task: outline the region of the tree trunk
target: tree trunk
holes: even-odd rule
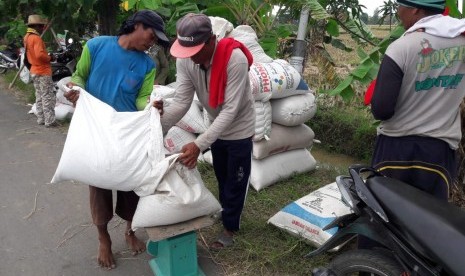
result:
[[[120,0],[98,0],[97,3],[98,23],[98,27],[99,35],[115,35],[117,31],[116,19],[117,13],[119,8]]]

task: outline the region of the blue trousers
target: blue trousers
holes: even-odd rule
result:
[[[239,140],[218,140],[213,143],[211,147],[214,171],[219,185],[219,200],[223,209],[222,214],[222,219],[224,228],[229,231],[238,231],[239,229],[241,214],[243,209],[248,188],[251,168],[252,148],[252,137]]]

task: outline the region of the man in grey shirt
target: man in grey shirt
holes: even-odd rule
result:
[[[220,249],[233,244],[233,236],[239,229],[240,219],[247,192],[251,167],[252,137],[255,132],[255,112],[248,71],[252,61],[251,55],[243,45],[232,39],[224,39],[218,42],[212,31],[212,26],[209,18],[205,14],[190,14],[186,15],[177,22],[177,38],[170,50],[172,56],[176,57],[177,77],[176,81],[178,85],[173,103],[163,108],[162,102],[155,102],[154,106],[162,110],[161,123],[165,132],[182,118],[188,110],[196,93],[199,100],[210,116],[214,119],[209,128],[194,141],[183,146],[181,155],[179,159],[181,163],[190,168],[196,167],[198,155],[210,147],[212,152],[214,170],[219,186],[219,200],[222,206],[222,219],[224,230],[216,241],[212,243],[211,248]]]
[[[460,104],[465,94],[465,83],[463,77],[465,73],[465,37],[462,33],[465,29],[464,21],[442,15],[446,1],[430,0],[398,0],[398,15],[406,31],[404,35],[389,46],[381,65],[371,103],[372,112],[375,118],[381,120],[372,162],[373,166],[387,176],[394,177],[447,201],[449,194],[449,187],[456,175],[456,151],[461,138]]]

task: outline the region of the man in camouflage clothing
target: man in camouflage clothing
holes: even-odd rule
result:
[[[37,123],[46,127],[54,127],[59,126],[55,119],[55,114],[56,96],[53,90],[52,71],[50,62],[52,61],[53,57],[48,54],[44,43],[40,36],[43,31],[47,21],[38,15],[30,15],[28,19],[28,28],[24,40],[27,58],[31,66],[30,70],[33,83],[35,89],[37,118],[38,116]]]

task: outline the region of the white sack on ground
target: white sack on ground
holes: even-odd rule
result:
[[[196,135],[187,131],[184,130],[179,127],[175,126],[172,126],[167,133],[164,138],[164,146],[167,151],[168,154],[171,154],[180,153],[182,148],[184,145],[194,141],[196,139]]]
[[[255,101],[254,103],[256,116],[255,125],[255,134],[252,141],[259,141],[263,139],[268,139],[271,133],[272,113],[271,106],[270,102]]]
[[[209,16],[209,18],[212,24],[212,28],[213,34],[215,34],[216,35],[218,40],[222,39],[234,29],[234,27],[232,23],[225,19],[220,17],[217,17]]]
[[[56,105],[55,106],[55,117],[56,119],[61,121],[72,118],[75,108],[71,105],[64,104],[57,101]],[[31,108],[31,110],[27,113],[37,115],[36,103],[34,103]]]
[[[277,59],[270,63],[266,63],[254,62],[250,68],[249,75],[252,93],[255,100],[266,101],[273,98],[273,99],[282,98],[294,95],[303,94],[311,92],[308,87],[308,86],[294,67],[284,60]]]
[[[189,169],[176,161],[176,155],[165,159],[169,164],[161,182],[157,186],[154,194],[140,197],[137,208],[132,221],[132,228],[149,227],[167,225],[173,224],[185,221],[198,217],[206,215],[214,214],[220,211],[221,207],[218,201],[213,195],[205,186],[197,169]]]
[[[251,53],[253,57],[254,62],[259,62],[266,63],[274,60],[266,54],[260,44],[259,44],[257,35],[253,28],[248,25],[239,25],[230,32],[226,37],[232,37],[236,40],[239,41],[245,45]]]
[[[203,162],[205,162],[211,165],[213,165],[213,160],[211,150],[209,150],[205,152],[200,154],[198,160],[198,161]]]
[[[307,149],[297,149],[276,154],[260,160],[252,159],[251,178],[251,184],[254,189],[258,191],[275,183],[281,180],[283,180],[289,177],[295,173],[301,173],[313,170],[316,166],[316,161]]]
[[[324,243],[337,232],[337,227],[323,231],[322,229],[337,217],[351,213],[351,209],[342,202],[341,195],[336,183],[334,182],[323,187],[293,202],[286,206],[267,221],[269,223],[295,236],[303,238],[311,245],[318,247]],[[341,247],[339,246],[334,249],[337,250]]]
[[[110,106],[94,97],[84,90],[80,89],[80,96],[68,132],[61,158],[54,176],[51,182],[56,183],[67,180],[75,180],[90,185],[106,189],[113,189],[125,191],[131,191],[143,185],[152,184],[157,177],[158,170],[154,170],[156,164],[164,159],[163,137],[158,112],[155,108],[137,112],[117,112]]]
[[[55,107],[55,118],[62,121],[67,119],[71,119],[73,115],[75,108],[72,106],[64,104],[58,103],[57,103]]]
[[[272,155],[291,150],[296,149],[308,148],[313,144],[313,140],[315,136],[314,132],[311,128],[304,124],[296,126],[288,127],[273,123],[271,126],[271,134],[268,140],[254,141],[253,144],[253,159],[262,159]]]
[[[317,107],[313,93],[306,93],[308,94],[296,95],[280,99],[271,99],[272,121],[273,123],[277,123],[286,126],[296,126],[304,123],[313,118],[317,110]]]

